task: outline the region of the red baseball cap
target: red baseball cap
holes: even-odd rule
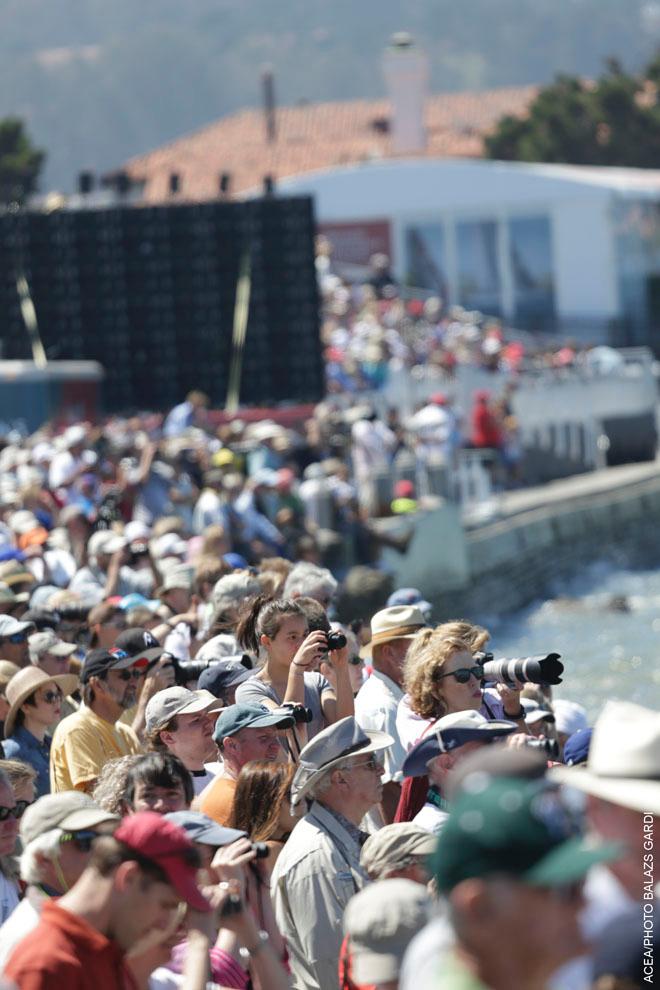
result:
[[[126,845],[140,856],[151,861],[163,871],[172,887],[187,904],[195,910],[204,911],[211,911],[211,906],[198,888],[196,879],[198,867],[194,855],[195,849],[184,830],[155,812],[145,811],[125,817],[114,833],[114,838]]]

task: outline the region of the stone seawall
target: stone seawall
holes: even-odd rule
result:
[[[427,515],[422,525],[418,524],[409,553],[404,561],[389,554],[386,563],[396,569],[395,586],[416,585],[435,604],[438,617],[480,615],[515,611],[548,593],[562,593],[557,584],[597,560],[608,560],[620,566],[645,567],[660,565],[660,471],[657,463],[609,469],[535,489],[502,496],[498,519],[465,529],[443,505]]]

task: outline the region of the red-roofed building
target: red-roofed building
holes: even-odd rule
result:
[[[142,201],[151,204],[171,201],[170,176],[176,174],[179,178],[177,201],[196,201],[214,199],[219,193],[221,174],[229,174],[231,195],[239,197],[261,188],[263,177],[270,174],[276,181],[314,171],[363,162],[398,157],[392,151],[390,102],[384,99],[320,103],[294,107],[282,107],[275,110],[275,139],[269,142],[264,111],[256,109],[244,110],[225,117],[193,133],[129,161],[123,168],[134,182],[142,187]],[[534,85],[477,92],[446,93],[429,97],[425,106],[426,147],[414,155],[430,159],[477,158],[483,156],[483,140],[503,115],[523,115],[539,90]]]

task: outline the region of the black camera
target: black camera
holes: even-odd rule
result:
[[[484,679],[488,682],[500,682],[514,687],[516,682],[533,683],[545,686],[560,684],[564,666],[560,661],[560,654],[553,653],[525,658],[518,658],[508,659],[504,658],[494,659],[493,653],[474,653],[474,659],[484,667]]]
[[[260,859],[267,858],[269,854],[269,849],[268,845],[264,842],[256,842],[252,844],[252,848],[256,855],[256,859]]]
[[[296,724],[309,723],[313,720],[313,713],[310,709],[299,703],[288,702],[283,704],[277,708],[272,710],[275,714],[292,716],[295,720]]]
[[[220,918],[224,918],[241,913],[244,907],[242,899],[237,894],[230,894],[223,903],[219,911]]]
[[[346,636],[341,631],[331,631],[326,634],[328,652],[331,651],[342,649],[346,646],[347,642]]]
[[[175,669],[175,679],[177,686],[188,686],[191,682],[196,681],[201,675],[203,671],[207,669],[209,665],[209,661],[189,661],[183,664],[180,663],[173,657]]]
[[[530,738],[525,740],[525,745],[530,748],[541,751],[546,754],[548,758],[555,761],[559,761],[559,747],[558,742],[554,739],[548,739]]]

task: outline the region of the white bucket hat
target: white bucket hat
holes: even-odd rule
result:
[[[608,701],[595,724],[588,759],[585,766],[551,768],[549,775],[560,782],[612,803],[644,813],[660,815],[660,714],[631,702]]]

